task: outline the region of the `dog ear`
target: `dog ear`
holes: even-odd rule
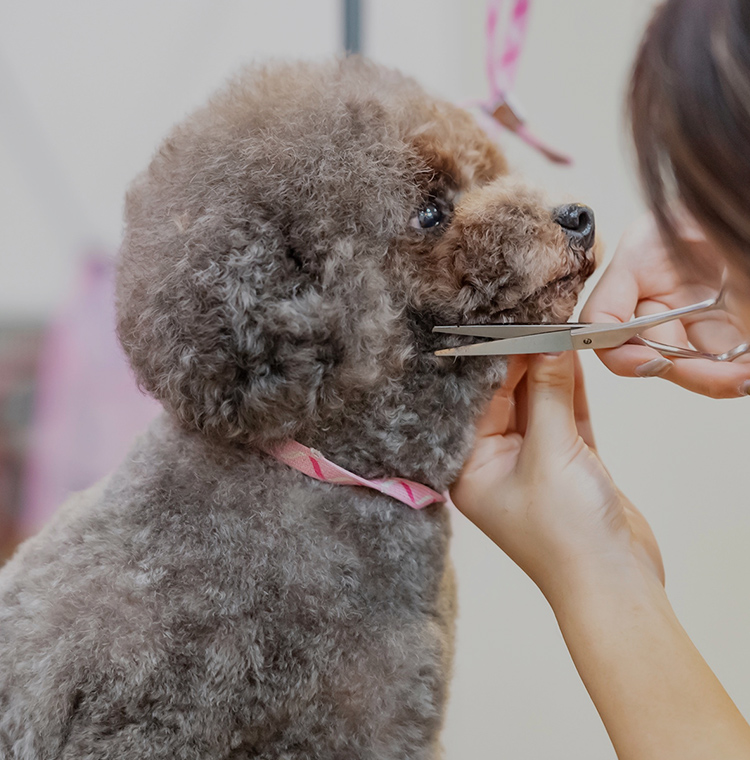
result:
[[[224,198],[215,207],[168,217],[162,189],[147,176],[135,184],[126,201],[126,232],[120,256],[117,291],[119,336],[142,388],[161,401],[185,426],[218,438],[264,441],[297,436],[301,427],[316,424],[319,407],[334,384],[331,377],[342,358],[347,317],[322,291],[318,260],[308,252],[295,249],[279,225],[262,217],[257,206]]]
[[[247,72],[174,130],[126,196],[125,231],[118,273],[118,334],[142,387],[165,405],[186,426],[220,438],[265,441],[301,436],[304,428],[323,425],[334,409],[351,408],[352,399],[377,385],[386,372],[393,376],[410,357],[409,335],[394,348],[394,330],[401,312],[386,278],[388,242],[405,227],[417,190],[411,186],[410,152],[400,143],[377,100],[343,95],[339,87],[322,86],[336,71],[302,65]],[[350,93],[356,78],[343,89]]]

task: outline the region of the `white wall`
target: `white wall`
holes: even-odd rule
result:
[[[113,248],[119,237],[121,200],[127,183],[143,166],[165,131],[245,59],[273,56],[321,56],[335,51],[340,37],[337,0],[158,0],[105,3],[89,0],[4,2],[0,15],[0,317],[48,315],[64,299],[81,237],[94,236]],[[696,398],[659,380],[626,380],[613,377],[589,355],[586,359],[592,410],[601,453],[618,483],[650,519],[664,551],[670,596],[687,630],[746,715],[750,716],[750,664],[744,643],[750,639],[750,521],[745,506],[746,401],[717,402]],[[551,613],[534,586],[460,515],[455,515],[454,557],[459,570],[460,610],[457,664],[445,738],[449,759],[511,757],[517,760],[557,757],[598,760],[614,756],[602,726],[571,664]],[[529,37],[520,71],[518,93],[539,133],[577,158],[573,169],[554,168],[510,136],[503,141],[514,165],[557,200],[580,199],[595,208],[599,233],[611,253],[621,232],[640,209],[621,125],[622,90],[635,46],[652,0],[535,0]],[[456,100],[483,95],[483,0],[370,0],[366,44],[372,56],[414,74],[435,92]],[[17,105],[8,110],[9,70],[35,120],[33,130]],[[35,168],[25,153],[38,154],[37,129],[52,155]],[[45,201],[62,184],[69,186],[68,203]],[[54,160],[60,179],[48,171]]]
[[[147,164],[152,152],[171,126],[199,104],[244,62],[272,57],[320,57],[336,52],[340,37],[339,0],[285,0],[281,2],[229,0],[130,0],[124,2],[29,0],[8,0],[0,5],[0,315],[48,315],[64,298],[75,271],[72,266],[84,239],[115,249],[120,239],[122,198],[128,182]]]

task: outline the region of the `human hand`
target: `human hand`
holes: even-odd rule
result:
[[[684,225],[683,238],[695,251],[697,256],[715,270],[711,282],[700,281],[699,276],[691,276],[678,270],[660,237],[655,221],[649,215],[642,218],[625,233],[609,266],[605,271],[581,313],[582,322],[625,322],[633,317],[660,312],[697,302],[716,295],[721,283],[725,261],[695,225]],[[597,355],[612,372],[621,376],[662,377],[693,392],[716,398],[737,397],[750,394],[750,362],[746,355],[731,362],[718,362],[697,358],[668,359],[653,349],[635,344],[626,344],[616,348],[597,351]],[[659,342],[682,347],[692,346],[706,352],[719,353],[749,340],[736,318],[724,310],[713,310],[670,322],[644,332],[644,336]]]
[[[585,573],[598,573],[601,568],[637,564],[663,582],[663,570],[658,546],[646,521],[615,485],[595,451],[580,364],[572,351],[556,356],[512,357],[507,381],[497,393],[479,423],[474,450],[450,493],[454,504],[534,580],[548,599]]]

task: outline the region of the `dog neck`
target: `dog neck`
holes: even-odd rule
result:
[[[295,441],[288,441],[278,446],[267,449],[267,453],[283,463],[317,480],[343,485],[364,486],[381,492],[415,509],[420,509],[430,504],[446,502],[446,498],[425,485],[401,478],[387,478],[369,479],[363,478],[330,461],[318,451]]]

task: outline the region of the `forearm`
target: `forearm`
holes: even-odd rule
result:
[[[679,623],[657,578],[650,573],[640,572],[636,564],[579,576],[579,582],[562,585],[548,594],[567,645],[580,675],[605,725],[620,760],[672,760],[750,758],[750,728]]]

